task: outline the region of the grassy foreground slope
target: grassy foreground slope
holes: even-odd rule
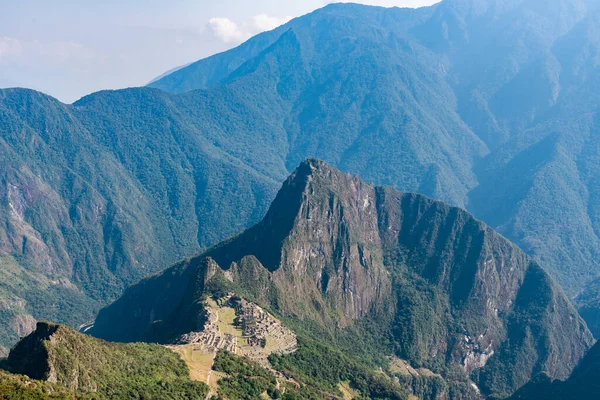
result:
[[[161,346],[149,344],[122,344],[105,342],[78,332],[68,327],[44,322],[39,322],[34,332],[20,341],[11,351],[6,362],[6,368],[13,373],[26,375],[30,378],[60,385],[68,389],[71,394],[79,396],[97,394],[99,398],[122,399],[204,399],[209,390],[204,383],[190,381],[189,371],[185,364],[175,353]]]

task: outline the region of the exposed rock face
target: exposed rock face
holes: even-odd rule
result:
[[[566,378],[592,343],[591,335],[562,292],[543,270],[514,245],[466,212],[418,195],[401,193],[388,187],[374,187],[316,160],[308,160],[300,165],[284,184],[263,221],[239,235],[209,250],[199,257],[182,263],[129,289],[122,298],[100,313],[92,334],[113,340],[170,340],[156,333],[181,328],[202,311],[198,306],[205,287],[214,279],[228,280],[241,290],[283,314],[301,319],[311,319],[327,326],[347,327],[363,317],[390,328],[398,355],[416,364],[444,363],[457,366],[467,373],[478,372],[480,387],[487,393],[511,393],[539,371],[546,371],[553,377]]]
[[[36,326],[36,320],[30,315],[16,315],[11,318],[10,325],[11,329],[20,337],[23,337],[28,335],[35,330]]]
[[[375,188],[348,174],[343,174],[319,161],[309,161],[302,164],[286,181],[262,222],[235,238],[208,251],[205,256],[214,259],[221,267],[231,270],[234,281],[243,282],[249,272],[254,275],[252,261],[243,258],[252,255],[258,263],[269,271],[269,286],[285,295],[277,297],[278,306],[281,310],[299,317],[307,316],[344,326],[352,321],[372,313],[391,312],[391,307],[384,311],[382,306],[391,295],[391,279],[383,263],[382,244],[378,229],[376,198]],[[254,296],[263,297],[264,287],[248,285]],[[327,313],[335,310],[333,317]]]

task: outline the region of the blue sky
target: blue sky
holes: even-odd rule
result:
[[[103,89],[112,89],[142,85],[166,71],[235,46],[257,33],[274,28],[292,18],[308,13],[331,2],[326,0],[304,0],[300,1],[262,0],[255,1],[233,0],[210,1],[204,0],[105,0],[101,1],[81,0],[0,0],[0,87],[22,86],[42,91],[69,103],[89,93]],[[436,0],[365,0],[360,3],[385,6],[414,7],[433,4]]]

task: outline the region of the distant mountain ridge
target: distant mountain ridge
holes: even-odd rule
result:
[[[370,8],[357,5],[331,5],[252,39],[240,47],[193,64],[156,82],[151,86],[178,93],[194,90],[251,90],[254,86],[270,91],[271,82],[281,79],[276,91],[284,101],[292,101],[290,116],[286,120],[288,138],[295,138],[295,121],[299,121],[299,132],[313,140],[299,146],[302,156],[315,156],[363,176],[367,180],[425,194],[467,208],[546,265],[573,298],[600,273],[596,260],[600,255],[598,207],[600,200],[595,182],[598,175],[598,118],[600,81],[595,57],[599,54],[600,10],[596,1],[577,0],[561,1],[522,0],[514,1],[450,0],[422,9],[394,9]],[[293,76],[273,68],[279,65],[297,65]],[[280,89],[290,87],[301,93],[291,99]],[[369,124],[356,126],[356,115],[364,115]],[[403,102],[393,107],[394,93],[402,93]],[[301,160],[288,155],[288,169]],[[589,312],[591,326],[599,325],[593,312]],[[441,138],[431,140],[431,132],[445,132]],[[377,103],[377,111],[367,114],[364,110]],[[387,155],[386,149],[395,149],[397,159]],[[293,35],[296,39],[295,47],[286,44]],[[424,148],[410,147],[414,139]],[[415,118],[415,123],[394,124]],[[456,142],[443,142],[449,134]],[[264,104],[267,95],[256,96]],[[599,296],[595,291],[583,297]]]
[[[450,0],[422,9],[388,9],[350,4],[331,5],[254,38],[235,49],[188,66],[152,84],[163,89],[141,88],[94,93],[69,106],[42,94],[22,89],[0,90],[0,250],[18,265],[32,288],[50,282],[57,294],[45,309],[38,297],[26,298],[8,284],[2,319],[9,322],[1,340],[6,352],[24,325],[31,330],[33,319],[52,318],[75,326],[88,321],[98,308],[117,297],[127,285],[182,258],[191,255],[261,220],[283,179],[306,157],[317,157],[374,183],[424,195],[466,208],[539,260],[574,299],[589,282],[588,290],[580,298],[590,325],[598,335],[594,280],[599,276],[600,233],[598,177],[598,109],[600,88],[597,71],[599,13],[595,1],[521,0],[516,1]]]
[[[166,343],[190,331],[201,330],[204,312],[201,299],[217,285],[249,298],[303,324],[315,323],[332,333],[344,332],[364,319],[382,332],[381,341],[393,343],[387,350],[417,365],[433,368],[455,368],[474,378],[485,394],[509,395],[542,370],[556,378],[566,379],[593,341],[590,333],[561,290],[543,270],[515,246],[464,211],[418,195],[401,193],[391,188],[370,186],[317,160],[308,160],[300,165],[284,184],[263,220],[248,230],[208,250],[200,256],[183,262],[128,289],[120,299],[101,311],[90,333],[112,341],[144,341]]]

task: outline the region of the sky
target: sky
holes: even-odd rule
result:
[[[85,95],[100,90],[144,85],[164,72],[236,46],[257,33],[275,28],[291,19],[324,6],[332,1],[324,0],[301,0],[296,1],[274,0],[141,0],[0,0],[0,88],[19,86],[35,89],[51,95],[66,103],[71,103]],[[433,4],[438,0],[358,0],[362,3],[388,7],[419,7]]]

